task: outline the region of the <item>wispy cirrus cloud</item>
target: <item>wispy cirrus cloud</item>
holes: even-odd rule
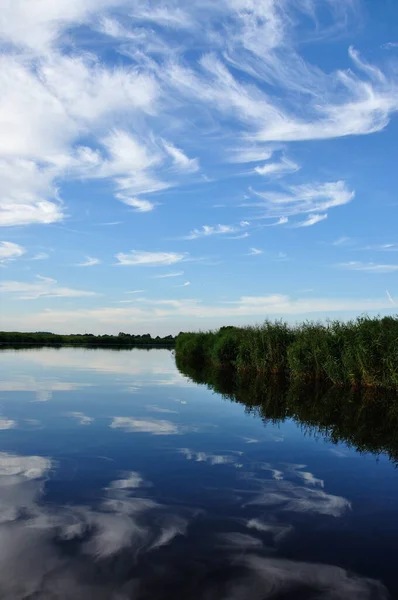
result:
[[[244,204],[248,206],[256,207],[265,211],[261,216],[264,218],[272,218],[279,217],[279,222],[276,224],[283,224],[287,222],[288,217],[304,214],[310,214],[306,221],[297,223],[293,222],[291,226],[306,226],[302,224],[307,222],[310,226],[326,218],[326,211],[347,204],[353,200],[355,193],[349,189],[344,181],[339,181],[320,184],[306,184],[286,187],[286,192],[260,192],[252,190],[253,194],[262,199],[261,202]]]
[[[381,47],[384,49],[388,49],[386,50],[398,48],[398,42],[386,42],[388,43],[384,43]]]
[[[187,281],[183,283],[183,284],[175,286],[173,287],[180,287],[178,288],[184,287],[188,287],[192,284],[191,283],[190,281]]]
[[[49,258],[49,254],[45,252],[40,252],[36,254],[30,259],[33,260],[45,260]]]
[[[156,267],[169,266],[180,262],[186,259],[186,254],[170,252],[161,252],[139,251],[134,250],[129,253],[118,253],[116,257],[118,265],[131,266],[143,266]]]
[[[390,264],[380,264],[372,262],[365,263],[358,261],[349,261],[351,262],[341,263],[339,266],[342,268],[355,271],[360,271],[372,273],[392,273],[398,271],[398,265]]]
[[[153,278],[157,279],[161,279],[177,277],[184,275],[184,271],[179,271],[177,272],[172,272],[164,274],[161,274],[153,276]]]
[[[386,72],[362,58],[353,47],[347,52],[352,68],[320,69],[300,54],[303,41],[321,40],[341,31],[358,18],[358,3],[326,1],[323,12],[315,1],[295,2],[225,0],[219,3],[137,2],[132,10],[130,0],[62,0],[38,4],[22,0],[7,5],[0,28],[0,34],[6,45],[1,58],[0,81],[2,92],[0,111],[4,117],[0,125],[0,225],[50,224],[63,220],[67,214],[60,183],[69,180],[107,179],[115,197],[140,213],[153,211],[158,203],[146,197],[180,185],[200,168],[196,148],[209,139],[223,162],[269,162],[273,153],[292,141],[307,141],[368,134],[385,129],[393,113],[398,110],[396,70],[386,66]],[[83,26],[109,39],[115,54],[122,52],[125,60],[114,64],[104,61],[95,45],[83,47],[75,29]],[[278,162],[257,165],[257,174],[267,177],[292,173],[298,165],[284,158]],[[230,138],[222,127],[226,122],[242,145],[231,150]],[[197,62],[190,59],[192,48],[202,56]],[[74,51],[65,51],[65,33]]]
[[[242,236],[247,237],[244,230],[250,226],[250,222],[246,221],[242,221],[237,225],[228,225],[218,224],[213,226],[207,225],[203,225],[201,228],[192,230],[184,239],[188,240],[192,240],[196,239],[209,237],[213,236],[239,234],[233,238],[238,239],[242,237]],[[239,233],[243,231],[243,234]]]
[[[340,236],[342,237],[338,238],[334,241],[332,243],[333,246],[346,246],[353,242],[352,241],[348,236]]]
[[[327,219],[328,215],[326,214],[312,214],[307,217],[304,221],[299,222],[294,225],[296,227],[307,227],[312,226],[322,221]]]
[[[398,243],[387,243],[383,244],[378,244],[366,246],[364,249],[367,250],[383,251],[388,252],[397,252],[398,250]]]
[[[12,242],[4,241],[0,243],[0,264],[4,264],[21,257],[26,253],[26,249],[18,244]]]
[[[262,176],[270,178],[276,178],[289,173],[293,173],[299,170],[300,166],[294,162],[290,160],[283,156],[279,162],[273,162],[265,163],[264,165],[255,167],[254,172]]]
[[[57,280],[37,275],[35,282],[3,281],[0,282],[0,293],[8,294],[19,299],[32,300],[43,297],[52,298],[71,298],[95,296],[98,295],[94,292],[81,290],[59,286]]]
[[[197,158],[193,159],[188,158],[181,149],[176,147],[172,144],[163,140],[163,145],[166,151],[172,159],[175,165],[180,169],[187,172],[197,172],[199,169],[199,162]]]
[[[253,247],[252,247],[247,254],[247,256],[255,256],[263,254],[263,250]]]
[[[80,263],[76,263],[78,264],[75,266],[84,267],[89,267],[101,264],[101,260],[100,259],[88,256],[86,256],[86,259]]]

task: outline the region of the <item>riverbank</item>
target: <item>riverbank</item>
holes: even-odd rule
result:
[[[362,316],[354,321],[346,322],[333,321],[325,324],[307,322],[296,326],[290,326],[282,321],[272,322],[268,321],[258,327],[224,327],[216,331],[193,333],[182,333],[177,336],[175,350],[179,364],[188,366],[207,365],[230,370],[234,372],[259,374],[308,382],[313,381],[324,382],[339,386],[384,388],[398,390],[398,317],[371,318]]]

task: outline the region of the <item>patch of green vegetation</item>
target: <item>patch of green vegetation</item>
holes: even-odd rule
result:
[[[176,356],[181,364],[196,366],[207,364],[240,372],[282,376],[294,380],[328,382],[335,385],[357,387],[361,386],[398,389],[398,316],[380,318],[362,317],[346,323],[331,321],[325,324],[308,322],[293,327],[282,321],[273,322],[267,321],[262,326],[252,327],[224,327],[217,331],[178,334],[176,341]]]

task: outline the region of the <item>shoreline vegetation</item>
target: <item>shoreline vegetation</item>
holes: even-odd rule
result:
[[[151,347],[174,348],[175,344],[175,337],[171,335],[163,337],[158,336],[153,337],[149,334],[137,335],[121,332],[117,335],[72,334],[66,335],[44,332],[6,332],[2,331],[0,334],[0,346],[17,347],[28,346],[89,346],[100,347],[104,346],[131,347]]]
[[[265,376],[271,379],[294,381],[305,383],[317,382],[341,387],[393,389],[398,392],[398,316],[372,318],[365,316],[349,322],[331,321],[326,324],[307,322],[292,327],[283,321],[267,322],[259,326],[237,327],[232,326],[213,331],[194,333],[181,333],[177,336],[175,351],[179,367],[183,369],[208,366],[231,371],[233,373]]]

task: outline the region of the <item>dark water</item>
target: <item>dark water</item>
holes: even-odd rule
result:
[[[398,598],[398,472],[387,454],[359,453],[345,443],[325,442],[325,436],[337,437],[328,425],[314,430],[289,417],[278,423],[264,422],[264,414],[249,413],[242,404],[228,400],[183,376],[175,367],[173,355],[168,350],[128,351],[70,349],[66,348],[0,352],[0,599],[40,599],[159,600],[372,599]],[[343,419],[345,430],[364,427],[358,410]],[[375,417],[374,434],[382,445],[383,431]]]

